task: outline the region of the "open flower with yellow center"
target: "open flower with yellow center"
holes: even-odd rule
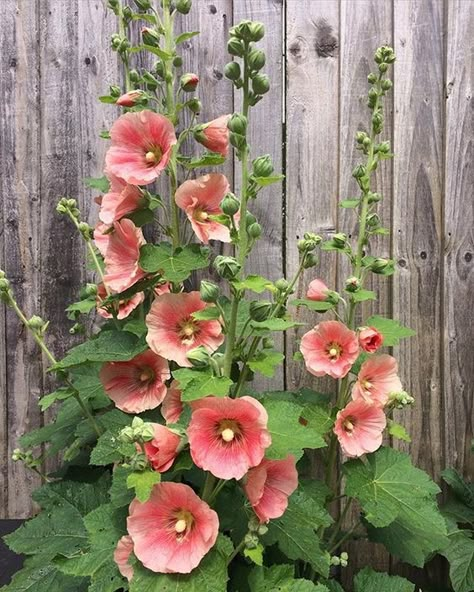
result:
[[[355,400],[362,399],[378,406],[385,406],[388,402],[390,393],[401,391],[403,387],[398,374],[398,364],[395,358],[387,354],[373,356],[366,360],[362,365],[352,391],[352,398]]]
[[[381,446],[383,437],[383,432],[386,426],[386,416],[382,409],[363,400],[363,399],[350,402],[345,408],[338,412],[334,428],[334,432],[338,439],[342,449],[345,454],[350,457],[358,457],[376,450]]]

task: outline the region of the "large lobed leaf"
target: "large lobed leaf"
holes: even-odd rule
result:
[[[146,244],[140,250],[140,258],[139,263],[141,268],[145,271],[152,273],[159,272],[165,280],[172,282],[181,282],[187,279],[193,271],[209,266],[209,249],[197,244],[188,245],[184,247],[173,250],[172,246],[167,243],[162,243],[158,245]]]
[[[254,568],[250,574],[249,583],[250,592],[329,592],[329,589],[324,585],[320,584],[316,584],[309,580],[303,579],[294,579],[294,566],[286,565],[282,565],[274,565],[270,567],[264,567]]]
[[[354,592],[414,592],[415,589],[415,585],[402,577],[395,576],[391,576],[385,573],[377,572],[369,568],[365,568],[357,574],[354,580]]]

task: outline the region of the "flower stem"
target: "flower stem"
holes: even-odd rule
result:
[[[128,59],[129,55],[127,50],[120,53],[120,54],[124,68],[124,77],[125,91],[127,92],[131,90],[130,73],[130,69]],[[126,37],[126,33],[123,12],[123,5],[122,0],[119,0],[119,9],[118,14],[119,28],[119,32],[121,38]]]
[[[227,565],[231,565],[230,564],[233,560],[245,547],[245,540],[244,538],[234,550],[228,558],[227,563]]]

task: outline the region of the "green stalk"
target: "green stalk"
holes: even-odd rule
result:
[[[124,73],[125,91],[127,92],[131,90],[130,73],[130,69],[128,61],[128,50],[120,54],[124,68]],[[123,15],[123,5],[122,0],[119,0],[119,12],[118,16],[119,26],[119,33],[121,37],[126,37],[125,25]]]

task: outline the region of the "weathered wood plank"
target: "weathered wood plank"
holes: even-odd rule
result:
[[[38,100],[39,60],[37,49],[39,30],[35,3],[24,0],[8,0],[3,5],[1,50],[0,107],[0,151],[3,155],[0,182],[3,207],[3,232],[4,266],[20,306],[30,315],[37,311],[40,291],[38,283],[38,269],[41,261],[39,222],[40,215],[39,170],[40,141]],[[41,386],[42,362],[36,346],[12,311],[7,309],[6,318],[4,369],[5,392],[2,397],[7,430],[2,435],[3,460],[8,459],[8,471],[2,474],[8,476],[8,499],[4,498],[1,512],[8,517],[27,517],[33,509],[30,492],[38,483],[38,479],[20,463],[14,463],[9,460],[19,437],[25,432],[39,425],[40,417],[36,403]],[[3,482],[1,489],[4,496],[6,487]]]
[[[352,169],[366,157],[357,149],[354,137],[357,130],[370,132],[370,112],[367,106],[368,81],[367,76],[374,68],[373,56],[375,49],[381,45],[392,43],[392,0],[360,0],[356,2],[341,2],[340,96],[340,158],[339,175],[340,199],[347,199],[359,195],[359,189],[352,175]],[[350,557],[349,568],[342,571],[345,586],[350,586],[354,573],[366,565],[369,556],[372,567],[382,571],[389,568],[389,556],[382,546],[359,541],[348,545],[347,551]],[[363,307],[362,315],[357,319],[360,324],[372,313],[389,315],[391,302],[390,283],[385,277],[371,274],[369,288],[377,292],[378,300]],[[385,198],[379,203],[378,212],[385,226],[391,228],[391,189],[391,162],[385,160],[377,170],[374,187]],[[339,208],[338,228],[352,239],[357,235],[357,216],[354,211]],[[383,240],[371,240],[370,252],[379,256],[390,256],[390,239],[384,236]],[[338,286],[341,291],[351,272],[350,262],[342,256],[338,262]],[[385,114],[386,127],[382,139],[391,138],[391,118],[392,104],[391,93],[385,103],[387,108]],[[359,519],[359,509],[354,508],[345,526],[350,527]]]
[[[474,118],[473,114],[474,70],[474,42],[472,34],[474,27],[474,3],[457,0],[448,5],[447,41],[446,136],[446,164],[444,228],[445,252],[444,283],[444,334],[445,338],[444,361],[444,402],[445,458],[447,466],[453,466],[472,479],[474,472],[473,457],[470,453],[474,419],[473,411],[474,397],[473,383],[474,361],[472,354],[474,347],[472,299],[474,292],[474,212],[473,208],[474,186]]]
[[[283,88],[282,64],[283,60],[283,2],[279,0],[242,0],[234,4],[234,24],[246,19],[256,20],[264,23],[266,33],[263,41],[259,44],[266,53],[266,65],[262,71],[269,75],[271,87],[270,91],[256,107],[251,110],[250,133],[251,159],[264,154],[270,154],[273,160],[276,173],[282,170]],[[283,259],[283,213],[284,209],[282,184],[277,184],[263,190],[256,201],[250,204],[250,209],[263,228],[262,238],[257,242],[249,262],[247,271],[274,280],[284,276]],[[283,389],[283,367],[279,367],[272,379],[257,377],[253,386],[259,390]],[[283,338],[275,335],[275,346],[280,352],[283,347]],[[240,104],[236,100],[236,109],[240,109]],[[236,188],[239,189],[239,182],[236,178]],[[264,294],[263,298],[268,298],[268,294]]]

